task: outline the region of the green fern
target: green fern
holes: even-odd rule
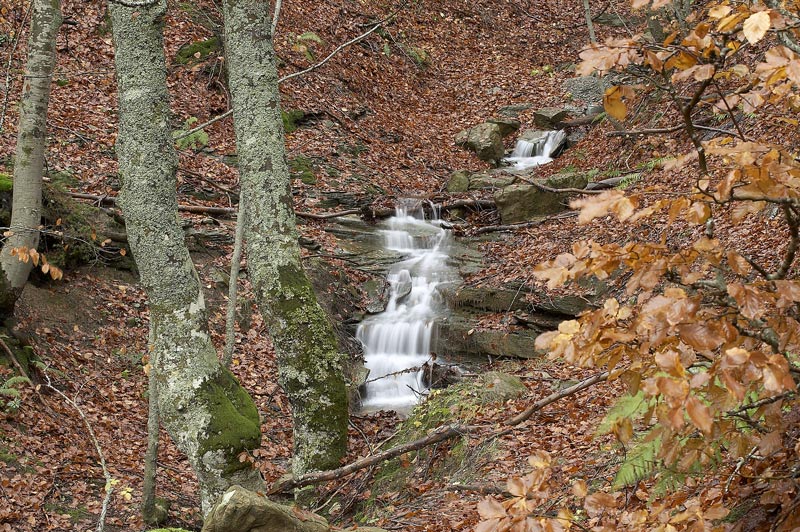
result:
[[[23,384],[30,384],[31,382],[27,377],[21,376],[13,376],[5,381],[0,387],[0,396],[8,397],[11,400],[0,400],[0,407],[7,412],[15,412],[21,405],[21,396],[18,388]]]
[[[650,401],[645,399],[644,392],[640,391],[635,395],[630,395],[624,396],[618,400],[610,410],[601,423],[597,430],[598,435],[602,435],[610,433],[619,422],[621,420],[626,418],[633,419],[640,417],[647,411],[650,405]]]
[[[654,473],[659,462],[657,457],[661,446],[661,437],[659,436],[648,440],[646,435],[628,451],[622,464],[618,471],[614,481],[614,488],[617,489],[634,484],[644,479],[649,477]]]

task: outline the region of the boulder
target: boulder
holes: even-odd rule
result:
[[[493,189],[502,188],[513,184],[516,180],[515,176],[506,174],[478,173],[469,177],[468,190]]]
[[[304,510],[278,504],[271,501],[266,497],[238,486],[234,486],[225,492],[206,517],[202,532],[329,532],[330,528],[326,520],[320,516]]]
[[[514,118],[499,116],[501,117],[495,117],[487,120],[487,124],[488,123],[496,124],[500,129],[501,136],[505,137],[517,131],[521,126],[521,122]]]
[[[604,93],[609,84],[606,78],[601,78],[594,76],[584,76],[566,79],[562,85],[562,89],[570,95],[572,101],[579,101],[584,103],[587,109],[587,114],[594,114],[588,109],[601,103],[603,98]]]
[[[561,122],[566,119],[569,114],[567,110],[562,108],[548,107],[539,110],[534,113],[534,122],[536,126],[545,129],[557,129],[557,125]]]
[[[467,192],[469,188],[470,178],[470,172],[465,170],[459,170],[452,173],[447,183],[446,187],[447,193],[460,193]]]
[[[501,216],[502,223],[509,224],[533,220],[539,217],[557,213],[568,209],[567,202],[570,194],[548,191],[531,184],[514,184],[494,192],[494,198]],[[575,173],[557,174],[544,180],[536,180],[544,186],[555,189],[577,188],[582,190],[588,183],[588,178],[585,174]]]
[[[495,163],[503,157],[504,153],[504,148],[500,126],[496,124],[485,122],[466,130],[462,131],[456,135],[455,140],[456,145],[474,151],[481,160]]]

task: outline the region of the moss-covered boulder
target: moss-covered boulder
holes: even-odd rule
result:
[[[465,170],[459,170],[452,173],[446,185],[447,192],[452,193],[463,193],[468,191],[470,182],[470,172]]]
[[[556,192],[531,184],[513,184],[495,192],[494,196],[503,224],[510,224],[533,220],[539,217],[562,212],[568,208],[570,192]],[[588,183],[588,175],[581,173],[567,173],[565,174],[557,174],[539,182],[545,187],[552,189],[584,189]]]
[[[497,372],[487,372],[472,380],[462,382],[443,390],[433,390],[427,400],[415,408],[401,426],[397,434],[382,447],[386,449],[425,437],[433,428],[454,423],[470,423],[486,405],[497,405],[524,394],[526,389],[520,379],[514,376]],[[365,507],[365,515],[375,515],[380,513],[380,501],[378,495],[390,492],[402,492],[414,483],[415,474],[427,471],[427,475],[441,480],[468,481],[477,463],[476,456],[469,453],[467,437],[462,437],[438,445],[435,449],[425,448],[386,462],[377,472],[371,490],[372,495]],[[477,452],[489,452],[485,449]]]
[[[262,495],[235,485],[224,493],[206,517],[202,532],[329,532],[330,529],[326,520],[320,516],[304,510],[278,504],[271,501]]]

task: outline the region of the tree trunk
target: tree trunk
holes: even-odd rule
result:
[[[120,128],[117,149],[123,186],[119,202],[125,216],[129,242],[149,299],[151,325],[155,341],[154,350],[159,412],[162,423],[179,448],[186,454],[199,480],[203,513],[209,512],[217,497],[230,487],[237,484],[259,492],[264,490],[264,482],[248,461],[238,460],[241,453],[258,447],[261,437],[259,416],[253,401],[228,370],[220,365],[208,334],[204,297],[179,224],[175,174],[177,163],[169,126],[169,109],[162,30],[166,1],[162,0],[150,5],[133,8],[110,2],[114,41],[120,112]]]
[[[16,256],[11,256],[11,249],[18,248],[34,249],[38,246],[42,211],[42,179],[44,170],[47,128],[46,124],[52,74],[56,58],[55,41],[61,22],[59,0],[34,0],[25,79],[20,104],[20,113],[13,178],[13,195],[10,228],[13,234],[7,239],[0,255],[0,262],[4,274],[0,274],[0,314],[7,316],[12,314],[15,302],[27,281],[32,266],[32,261],[23,262]]]
[[[257,0],[228,0],[224,4],[226,52],[242,187],[242,197],[246,200],[245,233],[248,267],[258,303],[268,325],[277,355],[280,381],[292,405],[294,432],[293,472],[297,475],[307,471],[337,467],[346,450],[348,409],[342,366],[344,359],[327,316],[319,305],[316,296],[301,264],[284,142],[277,71],[270,33],[269,3]]]

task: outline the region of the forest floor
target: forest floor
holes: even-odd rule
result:
[[[340,52],[325,67],[282,84],[284,110],[302,109],[306,116],[287,137],[288,151],[298,177],[293,181],[297,212],[324,212],[320,202],[330,190],[375,197],[377,206],[389,206],[400,197],[440,197],[451,172],[460,169],[480,170],[487,166],[452,143],[456,132],[494,116],[500,107],[518,103],[534,104],[520,115],[524,129],[532,127],[532,110],[566,103],[562,82],[573,75],[574,65],[588,35],[578,1],[550,0],[542,3],[451,0],[403,3],[326,1],[285,4],[275,42],[284,75],[307,67],[396,10],[396,17],[364,41]],[[62,282],[39,281],[27,287],[20,302],[18,327],[28,333],[52,380],[80,407],[80,412],[49,389],[42,375],[37,390],[24,386],[19,411],[0,416],[0,532],[91,530],[100,513],[105,483],[88,422],[116,484],[107,519],[108,530],[146,530],[139,513],[147,412],[142,358],[147,354],[147,302],[134,274],[97,264],[66,272]],[[66,0],[50,112],[49,173],[70,176],[76,192],[114,196],[118,187],[114,149],[117,121],[112,41],[105,2]],[[593,432],[622,385],[603,384],[553,405],[498,443],[495,455],[480,466],[477,484],[502,487],[509,476],[525,472],[527,455],[543,448],[559,458],[558,479],[577,475],[600,483],[612,480],[622,449]],[[211,37],[220,20],[210,1],[191,4],[171,2],[165,39],[176,129],[188,129],[229,109],[218,49],[179,65],[174,58],[183,45]],[[644,232],[657,237],[668,225],[622,225],[609,219],[581,226],[573,219],[556,220],[534,228],[502,234],[482,247],[486,266],[465,282],[486,285],[530,280],[534,265],[570,248],[574,241],[591,238],[620,243]],[[541,171],[542,177],[566,168],[625,173],[647,169],[633,187],[672,193],[688,190],[696,179],[691,169],[667,172],[654,163],[668,153],[685,153],[690,147],[680,136],[632,139],[605,136],[611,126],[606,122],[590,130],[584,140]],[[254,460],[269,482],[286,473],[292,448],[289,405],[278,386],[272,349],[257,311],[238,338],[234,371],[265,416],[262,446]],[[449,490],[446,480],[422,476],[410,492],[382,494],[386,516],[376,524],[390,530],[428,531],[469,530],[477,523],[479,493]],[[207,147],[181,150],[178,188],[182,204],[232,206],[238,184],[237,170],[222,160],[236,150],[231,120],[209,125]],[[9,60],[10,88],[0,140],[0,172],[10,172],[27,33],[27,3],[11,0],[0,11],[0,54]],[[195,530],[200,526],[196,483],[187,462],[162,431],[158,481],[159,495],[173,502],[167,524]],[[494,366],[521,376],[530,393],[501,407],[482,410],[474,422],[492,424],[515,414],[559,385],[592,374],[560,363],[541,361],[506,361]],[[223,343],[229,245],[210,245],[194,255],[209,299],[211,333],[217,346]],[[349,462],[393,434],[399,419],[392,412],[353,416]],[[769,263],[785,236],[767,220],[753,220],[734,229],[721,228],[722,239],[749,240],[752,256]],[[367,474],[322,487],[323,499],[334,494],[354,504],[368,498]],[[301,232],[327,249],[336,244],[321,220],[302,220]],[[186,215],[192,224],[233,234],[232,220]],[[500,221],[494,211],[471,213],[460,233]],[[669,233],[673,246],[689,240],[693,231],[677,223]],[[597,26],[602,38],[623,33],[625,28]],[[508,327],[509,315],[497,315],[486,327]],[[349,524],[354,515],[347,504],[336,524]],[[571,487],[565,484],[552,500],[568,500]],[[724,479],[736,464],[721,464],[716,477]],[[767,138],[785,133],[773,128],[762,133]],[[633,505],[648,494],[629,493]],[[479,192],[458,196],[479,199]],[[252,301],[245,286],[242,300]]]

